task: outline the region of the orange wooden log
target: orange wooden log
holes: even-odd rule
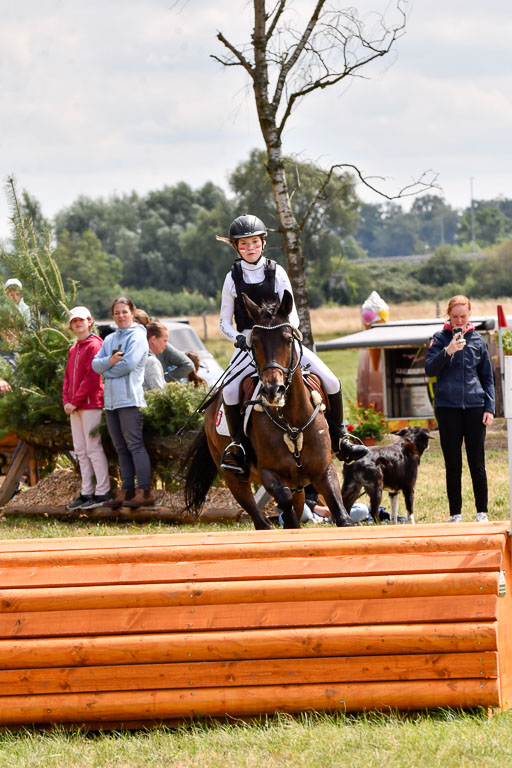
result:
[[[65,587],[0,590],[0,608],[2,612],[68,610],[106,608],[118,608],[239,603],[343,599],[354,599],[410,597],[443,595],[498,594],[499,572],[478,573],[419,574],[413,579],[408,575],[365,577],[345,577],[309,579],[288,579],[233,582],[199,582],[133,585],[111,585],[107,587]]]
[[[84,565],[21,567],[12,566],[0,568],[0,584],[6,588],[17,588],[38,586],[45,587],[68,585],[82,585],[126,583],[185,582],[193,580],[225,581],[228,567],[230,578],[236,580],[267,578],[314,578],[336,576],[359,576],[368,574],[374,576],[389,574],[444,573],[480,571],[499,571],[502,563],[502,552],[492,551],[411,555],[378,555],[370,554],[361,556],[259,559],[233,560],[221,566],[216,562],[138,563],[103,564],[94,568]]]
[[[111,636],[0,640],[0,667],[7,669],[70,666],[197,661],[260,659],[333,656],[432,653],[461,653],[495,651],[497,647],[497,622],[479,623],[456,622],[458,623],[335,627],[288,629],[275,629],[159,634],[152,635],[138,634]]]
[[[504,561],[505,596],[499,598],[498,603],[498,617],[499,621],[498,630],[498,642],[500,665],[500,690],[502,706],[507,709],[512,708],[512,612],[510,606],[510,595],[512,595],[512,549],[510,535],[507,536],[506,550]]]
[[[193,688],[298,684],[356,682],[360,681],[409,680],[480,678],[497,678],[498,658],[495,652],[482,653],[468,653],[361,657],[292,659],[128,665],[122,666],[74,667],[49,669],[0,670],[0,709],[4,695],[26,695],[47,693],[143,690],[156,690],[174,688]]]
[[[0,637],[40,637],[131,633],[135,629],[144,633],[201,630],[224,630],[239,629],[370,624],[470,621],[495,620],[497,611],[497,597],[492,595],[473,596],[460,595],[455,601],[452,596],[334,601],[265,603],[239,604],[234,611],[232,605],[173,606],[141,608],[10,613],[0,614]]]
[[[475,679],[453,680],[436,680],[360,683],[352,683],[326,686],[321,684],[222,688],[210,689],[113,692],[57,694],[26,696],[6,696],[1,698],[0,723],[5,724],[107,721],[152,720],[162,718],[208,716],[246,716],[279,711],[294,713],[307,710],[322,711],[358,711],[376,709],[420,709],[436,707],[494,707],[500,704],[498,685],[495,679]]]
[[[388,541],[394,542],[391,551],[441,551],[503,549],[509,524],[503,520],[479,525],[461,523],[457,528],[457,533],[443,524],[409,526],[405,537],[403,526],[357,526],[353,528],[308,528],[299,530],[245,531],[116,536],[0,540],[0,553],[49,552],[113,549],[143,549],[168,547],[199,552],[210,550],[210,556],[220,560],[222,551],[230,559],[237,551],[241,552],[246,548],[258,558],[261,554],[261,543],[266,547],[281,546],[317,546],[322,543],[329,547],[334,541],[347,554],[346,547],[367,551],[389,546]]]

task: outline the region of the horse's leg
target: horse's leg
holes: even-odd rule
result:
[[[278,476],[268,469],[262,469],[260,474],[262,482],[267,492],[271,494],[282,511],[283,528],[301,528],[299,519],[294,509],[293,500],[293,495],[289,487],[283,485]]]
[[[301,520],[302,516],[305,506],[305,493],[303,488],[301,491],[296,491],[292,496],[292,503],[296,518],[299,522],[299,527]]]
[[[259,530],[264,530],[272,529],[272,526],[257,505],[252,492],[251,485],[248,479],[239,477],[230,472],[225,472],[223,476],[227,485],[233,496],[236,500],[250,516],[256,529]]]
[[[354,525],[343,504],[338,476],[332,462],[329,463],[322,477],[314,479],[314,484],[316,491],[323,496],[328,507],[335,522],[338,527],[346,527]]]

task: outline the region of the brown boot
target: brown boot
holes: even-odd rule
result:
[[[134,508],[144,506],[150,506],[154,505],[155,499],[152,494],[151,490],[145,490],[139,487],[132,498],[124,502],[124,506]]]
[[[103,505],[113,509],[117,509],[124,505],[125,501],[129,500],[135,496],[135,489],[126,489],[120,488],[117,492],[114,498]]]

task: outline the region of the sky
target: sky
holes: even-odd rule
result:
[[[140,194],[185,180],[194,189],[211,180],[229,192],[228,175],[254,148],[263,146],[248,78],[240,67],[224,67],[210,56],[226,52],[216,36],[219,30],[235,45],[250,40],[253,4],[244,0],[23,0],[0,0],[0,175],[3,182],[12,173],[19,186],[38,199],[47,218],[70,205],[78,196],[103,197],[135,191]],[[474,198],[512,197],[512,70],[511,63],[512,16],[509,0],[414,0],[406,3],[408,16],[406,34],[395,44],[394,53],[368,68],[366,74],[302,100],[290,119],[283,140],[284,153],[328,167],[335,163],[353,163],[367,176],[383,178],[378,184],[389,195],[432,168],[448,204],[463,209]],[[351,0],[360,11],[394,9],[394,3],[387,0]],[[8,202],[3,188],[0,192],[0,237],[8,236]],[[299,24],[314,4],[311,0],[294,0],[294,20]],[[374,203],[379,199],[358,185],[359,196]],[[330,5],[349,6],[332,0]]]

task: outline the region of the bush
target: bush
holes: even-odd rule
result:
[[[175,434],[190,419],[186,428],[192,430],[202,425],[204,415],[194,412],[204,398],[205,392],[201,389],[197,389],[190,385],[177,382],[171,382],[163,389],[157,389],[146,392],[145,397],[148,406],[144,411],[144,428],[149,431],[163,436]]]

